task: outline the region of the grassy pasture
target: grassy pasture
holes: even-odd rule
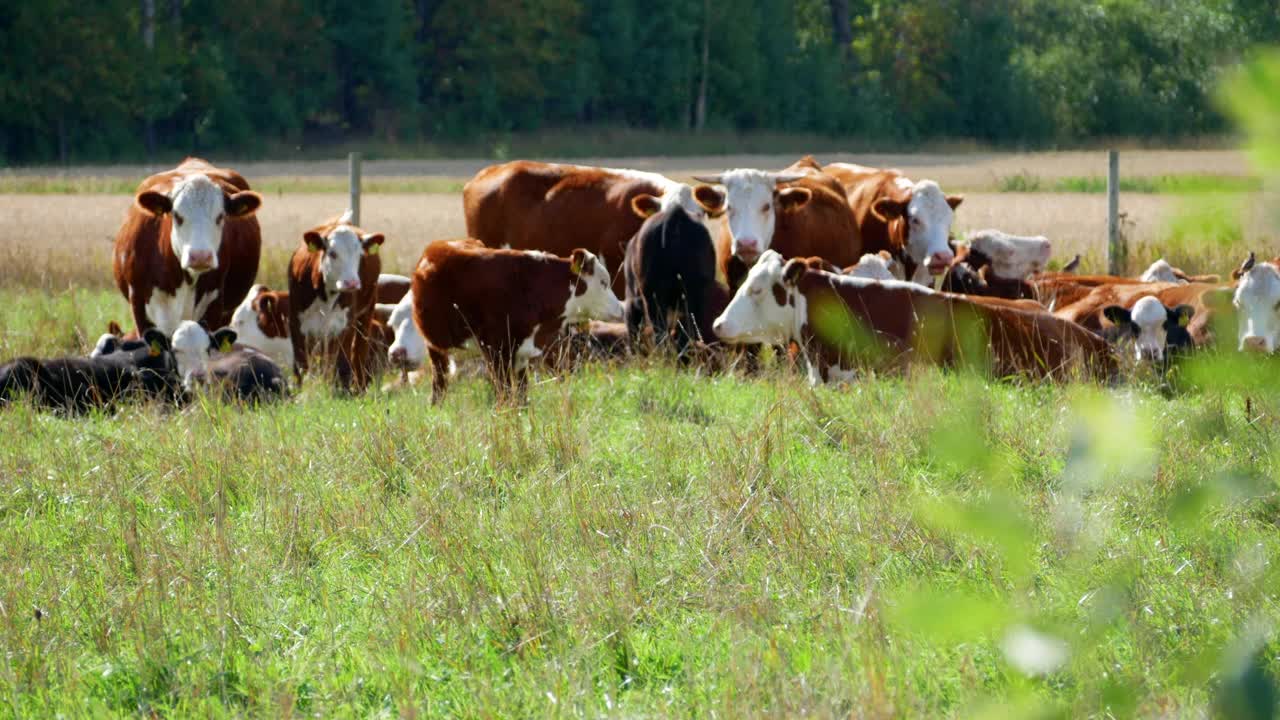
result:
[[[777,366],[755,379],[678,372],[663,358],[587,367],[560,381],[539,373],[527,410],[497,410],[473,359],[464,358],[460,378],[439,408],[421,391],[340,398],[309,382],[291,402],[250,412],[205,400],[181,411],[146,406],[72,421],[18,406],[0,416],[0,716],[453,716],[1182,717],[1243,717],[1273,685],[1280,511],[1280,372],[1212,358],[1182,372],[1200,385],[1166,392],[1140,377],[1117,387],[1007,383],[926,369],[817,391]],[[82,352],[126,306],[109,281],[110,243],[128,197],[110,194],[0,195],[0,210],[24,235],[0,247],[0,356]],[[1157,193],[1125,198],[1139,247],[1181,248],[1201,272],[1226,272],[1240,248],[1265,239],[1267,224],[1252,192],[1213,198],[1208,209]],[[1053,237],[1060,258],[1078,250],[1098,259],[1106,205],[1096,194],[971,193],[958,216],[960,230],[992,226]],[[386,268],[407,271],[426,239],[462,233],[457,195],[373,193],[365,198],[366,225],[388,233]],[[284,261],[303,228],[342,209],[342,194],[269,193],[262,215],[267,247],[260,281],[282,285]]]

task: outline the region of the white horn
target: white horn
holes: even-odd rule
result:
[[[805,174],[787,173],[773,173],[771,175],[776,183],[785,183],[797,181],[804,178]]]
[[[706,176],[693,176],[693,179],[699,182],[709,184],[722,184],[723,180],[723,173],[721,174]]]

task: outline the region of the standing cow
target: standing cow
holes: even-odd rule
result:
[[[369,348],[381,263],[378,254],[385,238],[382,234],[366,232],[352,224],[351,210],[343,216],[307,231],[292,257],[289,268],[289,334],[293,349],[295,374],[299,382],[309,366],[309,349],[318,345],[326,359],[334,360],[338,387],[362,392],[369,381]]]
[[[138,334],[154,327],[170,336],[183,320],[194,320],[209,328],[223,327],[255,281],[261,250],[261,232],[255,214],[263,201],[242,176],[231,170],[217,168],[200,159],[188,158],[175,169],[153,175],[142,182],[114,242],[113,269],[117,287],[129,302]]]
[[[664,207],[679,205],[697,222],[719,214],[725,201],[722,194],[709,186],[695,189],[655,173],[562,164],[517,161],[484,168],[465,185],[463,195],[467,234],[490,247],[545,251],[565,258],[576,248],[588,249],[612,269],[621,267],[627,241],[634,235],[644,220],[633,213],[631,201],[640,194],[659,197]],[[620,273],[611,281],[617,295],[625,290]]]

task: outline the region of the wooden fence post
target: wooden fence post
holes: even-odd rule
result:
[[[1119,152],[1111,149],[1108,153],[1108,179],[1107,183],[1108,203],[1108,272],[1113,275],[1120,275],[1127,272],[1127,249],[1125,240],[1121,233],[1119,213]]]
[[[361,167],[361,153],[352,151],[349,155],[349,208],[352,218],[352,223],[358,226],[360,222]]]

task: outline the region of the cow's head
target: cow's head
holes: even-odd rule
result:
[[[216,269],[225,219],[251,216],[259,207],[263,198],[254,191],[228,193],[206,176],[198,174],[181,179],[169,192],[145,191],[138,194],[134,201],[140,208],[155,216],[170,214],[172,219],[170,238],[171,249],[183,270],[196,275]]]
[[[1164,259],[1160,258],[1154,262],[1141,274],[1139,279],[1143,282],[1148,283],[1185,283],[1186,280],[1178,276],[1174,268]]]
[[[573,281],[570,287],[570,295],[565,306],[563,321],[564,326],[594,319],[615,322],[622,320],[624,311],[622,303],[612,291],[611,280],[604,262],[589,251],[579,248],[573,251],[569,259]]]
[[[234,312],[229,327],[236,333],[239,343],[265,352],[272,342],[278,342],[288,337],[287,317],[277,298],[281,294],[271,292],[262,284],[254,286]]]
[[[805,176],[798,174],[781,174],[749,169],[736,169],[718,175],[694,177],[700,182],[723,185],[725,189],[724,207],[728,217],[732,254],[750,265],[771,246],[778,213],[797,212],[811,200],[812,192],[804,187],[779,187],[779,185],[798,180]],[[705,192],[699,187],[694,193]]]
[[[899,182],[896,195],[878,199],[871,208],[871,214],[887,224],[898,218],[904,222],[904,241],[907,254],[919,267],[926,268],[930,275],[943,274],[954,258],[954,253],[948,241],[954,217],[954,210],[964,199],[959,195],[944,195],[937,183],[930,180],[919,181],[913,184],[904,179]]]
[[[1175,308],[1168,308],[1155,297],[1147,296],[1139,300],[1130,311],[1118,306],[1110,306],[1104,309],[1103,314],[1118,330],[1121,338],[1133,339],[1137,360],[1162,363],[1168,355],[1189,350],[1193,347],[1192,338],[1187,328],[1195,311],[1191,305],[1180,305]]]
[[[1270,262],[1256,263],[1253,253],[1232,276],[1239,279],[1233,302],[1238,317],[1239,329],[1239,350],[1244,351],[1270,353],[1275,352],[1280,341],[1280,267]]]
[[[390,306],[387,324],[394,331],[394,340],[388,347],[388,356],[391,366],[401,370],[412,370],[422,366],[426,359],[427,353],[426,343],[415,323],[413,316],[413,293],[411,289],[396,305]]]
[[[882,251],[874,254],[870,253],[864,254],[856,264],[845,269],[844,274],[851,276],[873,280],[903,280],[905,276],[904,270],[900,262],[887,251]]]
[[[220,329],[211,335],[202,326],[192,321],[183,321],[174,332],[172,339],[172,351],[177,364],[177,370],[184,390],[191,391],[207,378],[207,367],[213,352],[230,352],[237,338],[235,331],[228,328]]]
[[[346,293],[361,290],[360,268],[363,257],[377,255],[385,239],[381,233],[367,233],[350,224],[350,212],[339,220],[338,224],[325,234],[315,230],[304,233],[304,241],[312,251],[323,253],[320,267],[326,289],[332,292]]]
[[[682,183],[670,188],[660,197],[640,195],[633,198],[632,209],[643,218],[663,210],[679,207],[693,220],[701,223],[713,218],[717,218],[724,214],[725,206],[725,195],[723,191],[707,185],[700,185],[695,188]],[[642,208],[634,202],[641,197],[646,197],[655,200],[657,204],[645,203]]]
[[[798,334],[797,319],[800,315],[796,305],[800,301],[796,285],[807,268],[803,260],[785,261],[776,251],[768,250],[761,255],[724,311],[713,323],[713,333],[722,341],[734,344],[753,344],[757,343],[784,344]]]

